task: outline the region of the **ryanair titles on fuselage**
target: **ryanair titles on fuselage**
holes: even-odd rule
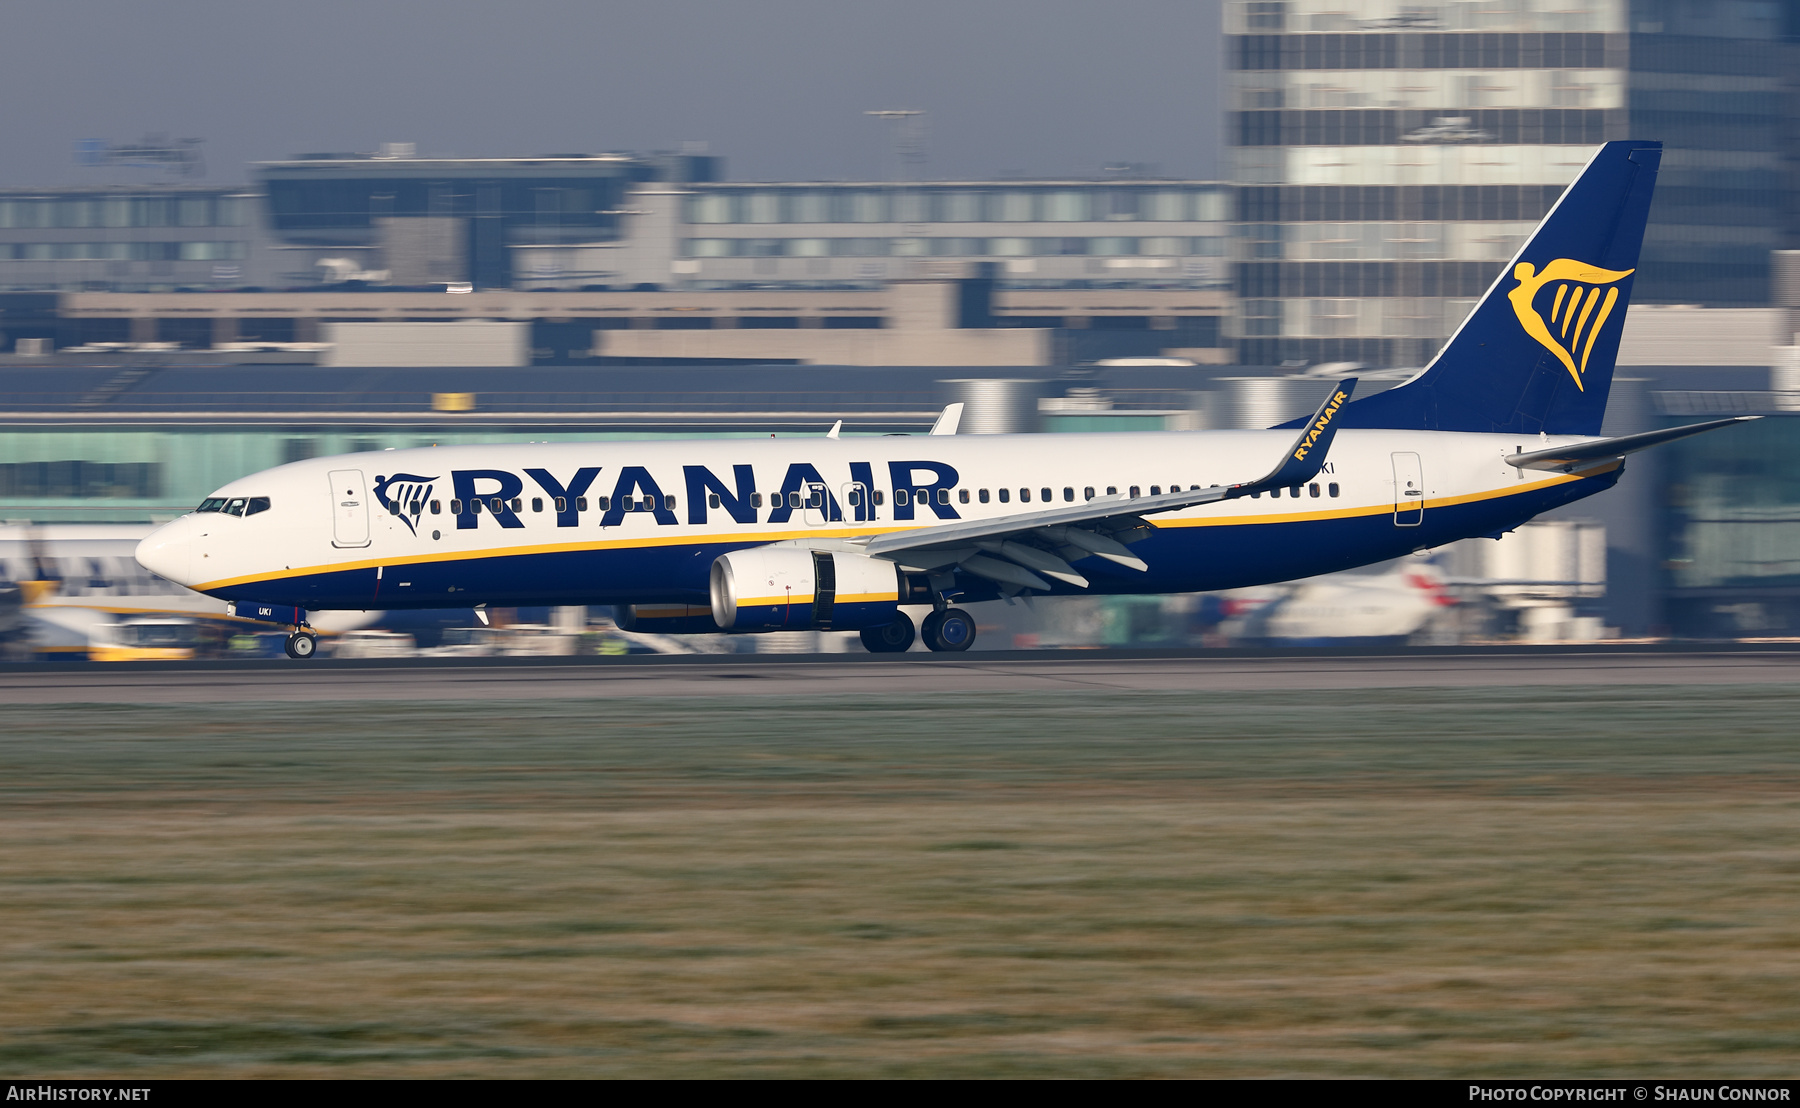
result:
[[[555,503],[557,527],[579,527],[582,501],[592,494],[601,505],[600,527],[617,526],[628,512],[645,512],[665,527],[679,524],[677,510],[684,510],[688,524],[706,524],[715,509],[739,524],[784,524],[803,506],[826,512],[831,521],[870,519],[870,496],[876,488],[872,462],[849,462],[850,488],[862,490],[849,506],[812,463],[788,463],[780,485],[763,505],[752,465],[733,464],[728,479],[704,465],[682,465],[681,500],[674,500],[646,466],[620,466],[605,495],[604,466],[582,466],[563,478],[542,467],[526,467],[521,473],[506,469],[478,468],[449,470],[450,493],[458,530],[477,529],[486,515],[503,528],[524,528],[511,502],[526,494],[527,480]],[[894,497],[890,519],[913,521],[922,507],[938,519],[961,519],[948,493],[959,485],[959,472],[949,464],[931,460],[888,461],[888,487],[905,492]],[[413,520],[436,491],[437,476],[377,475],[376,497],[385,512]],[[398,497],[389,492],[394,487],[406,490]]]

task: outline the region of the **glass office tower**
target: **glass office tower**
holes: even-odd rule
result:
[[[1769,254],[1781,235],[1780,148],[1785,61],[1777,4],[1743,0],[1470,0],[1433,3],[1331,0],[1233,0],[1224,6],[1231,89],[1229,136],[1239,197],[1234,269],[1240,302],[1235,322],[1240,361],[1268,365],[1353,361],[1375,366],[1419,366],[1440,346],[1600,142],[1620,137],[1663,139],[1668,147],[1637,289],[1638,301],[1738,305],[1767,303]]]

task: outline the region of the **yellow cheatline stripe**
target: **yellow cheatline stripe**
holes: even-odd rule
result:
[[[802,592],[791,595],[783,594],[762,597],[744,598],[737,601],[737,607],[780,605],[790,603],[811,603],[814,598],[814,593]],[[850,594],[838,594],[833,598],[836,604],[890,602],[899,600],[897,589],[879,592]]]
[[[814,529],[747,535],[656,536],[638,540],[622,540],[499,548],[306,567],[300,569],[223,579],[190,586],[200,592],[239,585],[260,583],[324,572],[343,572],[376,567],[398,568],[420,564],[622,548],[645,549],[657,547],[705,545],[731,542],[757,545],[807,537],[841,539],[917,530],[909,527],[876,527],[872,528]],[[1384,503],[1339,509],[1246,516],[1155,519],[1158,528],[1238,526],[1337,519],[1391,514],[1395,505]],[[1532,482],[1519,487],[1493,490],[1454,497],[1428,498],[1425,507],[1443,507],[1515,496],[1610,471],[1616,464]]]
[[[561,543],[448,552],[311,566],[300,569],[223,579],[190,587],[199,591],[279,579],[316,572],[342,572],[381,567],[401,569],[408,566],[549,553],[572,553],[608,549],[646,549],[665,546],[682,546],[712,543],[771,543],[800,538],[826,538],[837,539],[870,536],[914,529],[905,527],[878,527],[874,528],[813,528],[756,534],[711,534],[699,536],[652,536],[644,538]]]
[[[1190,518],[1159,521],[1158,527],[1209,527],[1325,520],[1373,516],[1392,514],[1396,507],[1390,503],[1320,511],[1230,518]],[[1521,489],[1495,490],[1453,497],[1431,497],[1422,502],[1424,507],[1445,507],[1509,497],[1580,479],[1578,475],[1563,475],[1531,483]],[[1580,476],[1591,476],[1600,471],[1591,471]],[[1413,509],[1422,505],[1408,505]]]

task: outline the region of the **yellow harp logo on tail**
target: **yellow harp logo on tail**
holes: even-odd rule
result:
[[[1560,258],[1546,264],[1539,273],[1531,262],[1519,262],[1512,273],[1519,284],[1507,294],[1525,331],[1560,360],[1568,370],[1580,390],[1585,391],[1583,375],[1597,337],[1618,301],[1619,291],[1615,284],[1635,271],[1610,271],[1571,259]],[[1539,292],[1547,286],[1555,285],[1548,323],[1533,303]]]

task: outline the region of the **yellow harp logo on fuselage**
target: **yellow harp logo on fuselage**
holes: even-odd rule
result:
[[[1583,376],[1597,337],[1614,308],[1620,292],[1615,284],[1635,271],[1612,271],[1571,259],[1560,258],[1546,264],[1539,273],[1529,261],[1516,264],[1513,275],[1519,284],[1507,295],[1524,330],[1559,359],[1584,392]],[[1540,290],[1555,284],[1548,323],[1533,303]]]

